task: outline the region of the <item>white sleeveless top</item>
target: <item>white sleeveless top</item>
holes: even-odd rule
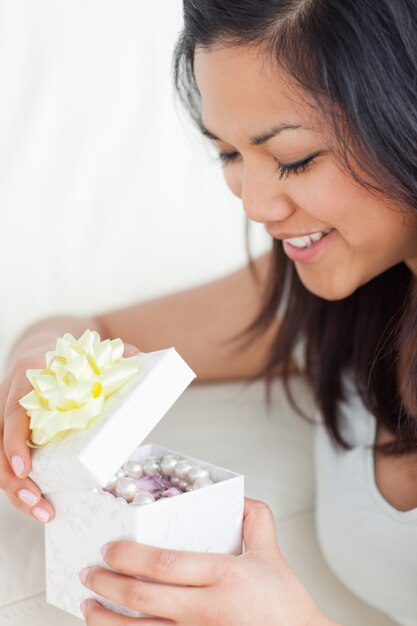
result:
[[[352,381],[347,378],[344,383],[348,400],[340,405],[341,432],[345,439],[354,446],[352,450],[345,451],[335,446],[327,433],[320,419],[315,429],[316,529],[322,552],[330,567],[345,586],[364,601],[386,614],[402,626],[417,626],[417,508],[404,512],[399,511],[386,501],[379,491],[375,482],[373,445],[376,435],[376,420],[363,404]],[[297,348],[296,360],[301,365],[300,353]]]

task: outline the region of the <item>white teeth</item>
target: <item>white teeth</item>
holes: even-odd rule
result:
[[[291,245],[298,248],[304,248],[309,246],[318,241],[327,234],[331,232],[332,229],[327,229],[320,232],[312,233],[312,234],[300,237],[296,237],[284,240]]]
[[[289,243],[295,247],[302,248],[306,247],[312,244],[309,236],[304,236],[302,237],[297,237],[285,240]]]

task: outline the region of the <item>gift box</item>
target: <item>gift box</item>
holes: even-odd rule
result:
[[[82,600],[93,595],[79,581],[79,570],[96,564],[107,568],[100,556],[100,547],[111,541],[130,540],[171,549],[236,554],[241,554],[244,498],[244,481],[243,476],[201,460],[152,444],[140,445],[193,379],[195,375],[174,348],[153,353],[141,354],[122,361],[135,361],[139,371],[131,379],[106,400],[103,412],[91,420],[87,427],[62,434],[33,451],[31,477],[42,489],[55,508],[56,518],[45,527],[46,576],[47,602],[79,617],[83,617],[79,608]],[[149,504],[136,505],[104,489],[117,471],[129,461],[143,462],[150,457],[161,458],[170,455],[189,460],[191,464],[208,470],[212,484],[198,489],[190,489],[173,497],[163,497]],[[104,604],[116,611],[130,615],[138,614],[98,598]]]

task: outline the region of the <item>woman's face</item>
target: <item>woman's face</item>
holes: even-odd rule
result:
[[[269,66],[263,56],[253,48],[241,46],[197,51],[195,57],[195,74],[202,101],[202,122],[222,157],[226,182],[233,193],[242,199],[244,210],[250,219],[263,224],[272,237],[281,240],[285,252],[295,264],[299,277],[308,290],[324,299],[333,300],[347,297],[360,286],[402,260],[417,274],[417,217],[360,186],[342,170],[330,148],[330,137],[324,130],[326,121],[306,101],[306,94],[291,87],[285,73]],[[284,166],[302,163],[293,171],[286,171]],[[311,162],[301,164],[311,157]]]

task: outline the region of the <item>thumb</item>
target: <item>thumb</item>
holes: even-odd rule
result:
[[[131,344],[125,343],[124,344],[124,351],[123,355],[125,358],[137,355],[142,353],[137,347]]]
[[[279,550],[277,539],[275,521],[271,509],[263,502],[247,498],[245,498],[245,505],[243,527],[243,538],[246,552],[267,552],[269,556],[276,555]]]
[[[1,391],[2,399],[0,403],[3,414],[3,445],[5,453],[9,461],[10,465],[17,477],[22,478],[27,476],[31,470],[31,462],[30,449],[25,443],[30,438],[29,419],[25,409],[20,405],[19,400],[31,390],[31,384],[27,379],[25,373],[21,372],[13,377],[12,373],[4,382],[3,385],[6,389]]]

